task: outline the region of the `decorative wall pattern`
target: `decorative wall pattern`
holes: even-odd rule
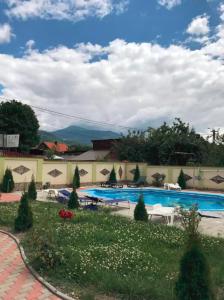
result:
[[[111,172],[107,169],[104,169],[100,171],[101,174],[105,176],[109,174]]]
[[[135,173],[135,169],[133,169],[129,171],[130,173],[134,175]]]
[[[122,177],[123,173],[122,167],[120,165],[118,172],[120,179]]]
[[[221,175],[217,175],[213,177],[214,178],[209,179],[217,184],[223,183],[224,181],[224,177],[220,176]]]
[[[13,169],[13,172],[15,172],[21,175],[22,175],[30,171],[30,169],[22,165],[20,165],[20,166]]]
[[[79,175],[82,177],[88,174],[88,172],[86,170],[82,169],[80,170],[79,171]]]
[[[188,181],[192,179],[192,177],[187,174],[184,173],[185,182],[186,181]]]
[[[23,187],[25,183],[29,183],[32,175],[34,175],[35,179],[40,185],[48,182],[52,185],[63,187],[71,185],[75,166],[78,165],[80,174],[80,181],[84,184],[92,184],[104,181],[112,168],[115,167],[118,180],[133,180],[133,175],[135,171],[136,164],[140,165],[139,166],[141,176],[147,176],[147,183],[152,184],[155,178],[162,176],[164,174],[166,177],[166,182],[176,183],[181,169],[184,170],[188,188],[193,188],[213,190],[224,190],[224,168],[210,167],[167,166],[150,166],[145,163],[111,162],[87,162],[55,161],[50,161],[39,158],[32,158],[0,157],[0,181],[2,180],[6,168],[10,168],[13,172],[14,183],[15,182],[17,186]]]
[[[150,176],[153,177],[155,179],[159,178],[164,177],[164,175],[159,173],[156,173]]]
[[[62,173],[62,172],[56,169],[51,170],[53,171],[48,172],[49,175],[55,178],[61,175]]]

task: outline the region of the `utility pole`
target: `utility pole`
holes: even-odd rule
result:
[[[219,132],[219,128],[218,130],[212,129],[211,128],[212,138],[212,142],[215,143],[217,136],[218,138]]]

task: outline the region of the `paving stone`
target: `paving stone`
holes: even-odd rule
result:
[[[13,239],[6,235],[0,232],[0,300],[55,300],[61,299],[53,294],[34,277],[26,267],[20,255],[17,245]]]

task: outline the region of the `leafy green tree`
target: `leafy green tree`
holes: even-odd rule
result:
[[[68,208],[71,209],[75,209],[79,208],[79,205],[78,196],[75,189],[71,192],[68,203]]]
[[[7,168],[5,171],[5,173],[3,177],[3,180],[1,186],[1,191],[7,193],[12,192],[14,188],[14,182],[12,172],[11,170]]]
[[[80,178],[78,166],[76,166],[75,171],[73,178],[73,188],[75,189],[80,187]]]
[[[180,211],[182,218],[182,224],[185,230],[187,237],[186,250],[180,262],[180,270],[178,278],[175,289],[176,295],[178,300],[213,300],[214,296],[212,284],[210,274],[210,269],[206,258],[203,252],[201,242],[200,235],[198,231],[198,227],[200,220],[197,211],[197,207],[192,207],[189,211],[183,210]]]
[[[147,222],[148,221],[148,217],[147,210],[146,211],[143,195],[140,195],[139,199],[134,211],[134,219],[137,221],[143,221]]]
[[[37,194],[35,181],[34,176],[32,176],[31,181],[29,184],[28,189],[28,199],[32,200],[36,200],[37,198]]]
[[[33,217],[31,209],[29,205],[28,198],[28,194],[25,192],[22,196],[20,202],[20,204],[18,210],[18,214],[15,220],[14,226],[15,230],[15,231],[19,232],[27,230],[32,227],[33,223]]]
[[[135,169],[133,181],[136,182],[138,181],[140,177],[140,172],[139,167],[137,164]]]
[[[173,123],[174,124],[169,125],[166,123],[157,128],[150,128],[144,132],[135,131],[129,132],[127,136],[122,136],[121,140],[117,143],[114,146],[119,159],[123,160],[143,162],[147,162],[154,165],[186,165],[189,161],[193,164],[201,164],[206,154],[209,143],[205,139],[195,132],[195,131],[190,125],[183,122],[180,119],[176,118]]]
[[[39,138],[38,134],[39,124],[35,114],[31,107],[28,105],[14,100],[12,101],[4,102],[0,103],[0,133],[9,134],[19,134],[20,138],[19,149],[22,151],[29,151],[31,147],[36,146],[39,142]]]
[[[117,182],[116,173],[114,167],[113,167],[110,173],[109,177],[109,181],[112,182]]]
[[[181,169],[178,179],[178,183],[181,188],[182,189],[186,189],[186,181],[183,170]]]

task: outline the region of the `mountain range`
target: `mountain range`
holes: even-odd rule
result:
[[[62,129],[50,132],[42,130],[39,131],[41,141],[59,141],[64,142],[71,145],[72,144],[78,144],[91,145],[91,140],[98,139],[108,139],[119,138],[121,135],[115,132],[111,131],[106,131],[93,129],[89,129],[73,125]]]

